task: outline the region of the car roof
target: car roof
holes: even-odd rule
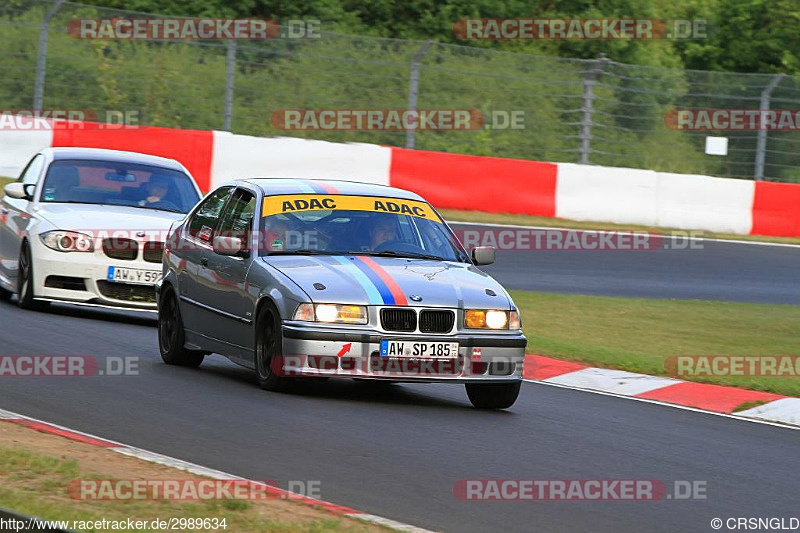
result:
[[[425,201],[422,197],[412,192],[397,188],[384,185],[342,180],[329,180],[286,178],[248,178],[240,181],[247,182],[260,188],[266,196],[294,194],[328,194],[366,196],[376,196],[421,201]]]
[[[53,160],[75,159],[104,161],[139,164],[162,167],[182,171],[186,169],[176,160],[152,155],[133,152],[94,148],[72,147],[55,147],[43,150],[42,153],[51,155]]]

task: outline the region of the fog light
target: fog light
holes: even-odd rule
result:
[[[467,310],[465,314],[465,326],[468,328],[478,329],[479,328],[484,328],[486,325],[486,312],[481,310]]]

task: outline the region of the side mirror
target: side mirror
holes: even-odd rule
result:
[[[471,253],[472,259],[474,264],[479,266],[482,265],[487,265],[491,264],[495,262],[495,248],[488,246],[484,246],[480,247],[472,248]]]
[[[216,254],[227,256],[240,257],[246,254],[245,244],[242,239],[236,237],[222,236],[215,236],[213,242],[213,249]]]
[[[17,199],[32,200],[32,193],[28,193],[33,189],[29,189],[29,187],[34,187],[31,185],[25,185],[21,183],[17,182],[13,182],[6,185],[4,189],[4,193],[11,198]]]

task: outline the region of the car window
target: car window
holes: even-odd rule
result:
[[[359,254],[378,254],[405,257],[421,256],[468,263],[468,254],[431,206],[424,201],[407,199],[364,196],[299,194],[265,197],[261,227],[260,254],[310,253],[334,255]]]
[[[191,236],[206,242],[211,242],[214,228],[216,227],[223,209],[233,189],[232,187],[223,187],[212,193],[203,201],[187,223],[187,229]]]
[[[18,180],[25,185],[36,184],[44,162],[44,157],[38,153],[29,163]]]
[[[219,231],[227,235],[234,236],[244,235],[244,231],[250,230],[255,212],[256,198],[252,193],[246,190],[240,189],[235,192],[227,206],[218,227]]]
[[[42,202],[114,205],[187,213],[194,207],[200,198],[190,177],[182,171],[163,167],[124,162],[99,160],[57,160],[49,166],[40,198]]]

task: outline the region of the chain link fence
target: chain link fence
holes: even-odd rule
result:
[[[81,40],[67,34],[67,23],[75,18],[141,18],[155,15],[108,9],[55,0],[26,0],[18,7],[0,6],[0,109],[91,109],[101,116],[108,111],[138,111],[141,124],[196,129],[225,129],[235,133],[260,136],[300,136],[342,142],[363,142],[467,154],[627,167],[752,179],[800,182],[800,133],[741,131],[716,133],[675,131],[665,127],[664,115],[674,108],[720,108],[725,109],[800,108],[800,77],[730,73],[634,66],[606,60],[577,60],[507,52],[432,42],[375,38],[326,32],[323,20],[318,38],[280,38],[264,41],[185,41]],[[462,131],[281,131],[271,125],[271,113],[281,109],[410,109],[478,109],[488,118],[499,112],[524,111],[524,129],[498,128]],[[705,136],[722,135],[729,138],[728,156],[705,155]]]

